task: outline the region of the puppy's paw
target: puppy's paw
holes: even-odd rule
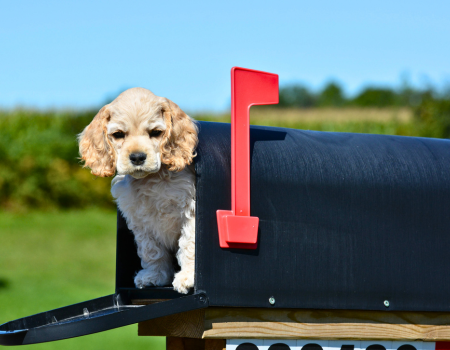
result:
[[[136,287],[141,289],[147,286],[162,286],[170,284],[170,278],[167,273],[159,272],[152,271],[147,269],[143,269],[137,273],[134,279],[134,284],[135,282]]]
[[[186,273],[188,272],[180,271],[175,276],[173,283],[174,290],[178,292],[183,294],[187,294],[190,288],[194,287],[194,273],[192,272]]]

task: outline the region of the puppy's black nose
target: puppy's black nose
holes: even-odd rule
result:
[[[129,156],[130,161],[131,159],[132,164],[136,165],[140,165],[144,163],[146,159],[147,155],[145,153],[139,152],[141,153],[131,153]]]

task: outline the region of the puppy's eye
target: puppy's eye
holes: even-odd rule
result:
[[[121,131],[118,131],[112,134],[112,136],[116,139],[121,139],[125,137],[125,133]]]
[[[161,135],[162,134],[162,130],[159,130],[155,129],[149,132],[149,134],[150,137],[157,137]]]

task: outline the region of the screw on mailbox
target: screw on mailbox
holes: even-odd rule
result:
[[[389,307],[390,304],[388,300],[385,300],[384,303],[385,307]]]
[[[269,303],[272,305],[276,304],[275,303],[275,298],[274,297],[270,297],[269,299]]]

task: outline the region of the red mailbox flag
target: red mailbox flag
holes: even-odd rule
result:
[[[250,137],[249,114],[250,107],[254,105],[277,104],[279,99],[278,76],[275,74],[236,67],[231,69],[231,192],[232,211],[218,209],[217,214],[220,247],[226,248],[257,249],[257,241],[259,218],[250,216]]]

